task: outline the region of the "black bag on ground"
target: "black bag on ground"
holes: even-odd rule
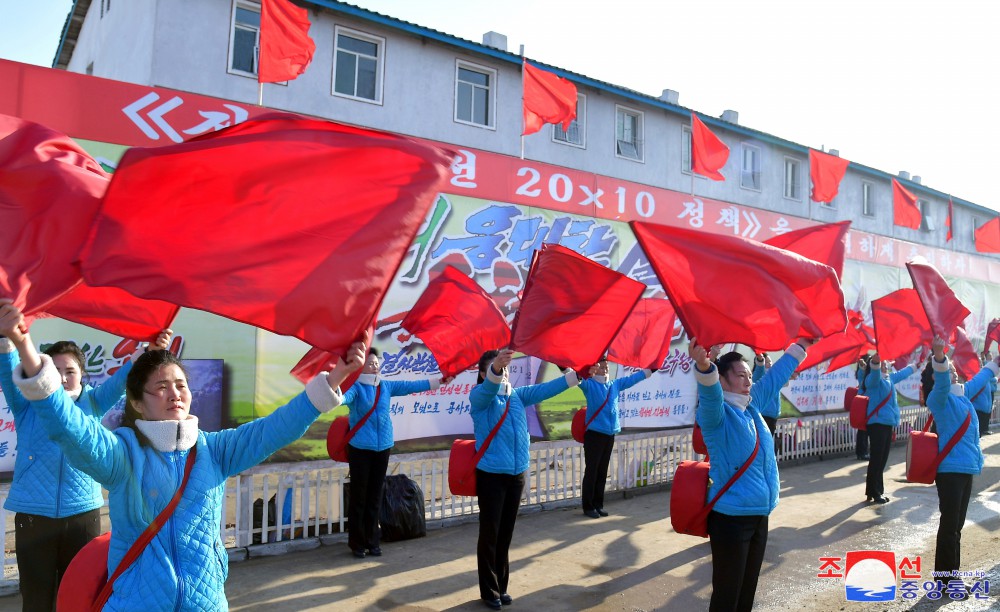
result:
[[[252,511],[252,525],[254,530],[261,530],[263,521],[263,511],[264,503],[262,498],[259,498],[254,501]],[[268,503],[268,526],[273,527],[277,526],[276,494],[271,497]],[[262,531],[258,531],[253,534],[252,544],[262,544]]]
[[[420,487],[404,474],[386,476],[379,521],[381,526],[381,539],[385,541],[398,541],[426,536],[426,525],[424,507],[424,496]]]

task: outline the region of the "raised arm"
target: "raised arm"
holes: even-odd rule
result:
[[[704,347],[697,345],[695,337],[689,340],[689,356],[694,360],[695,366],[694,374],[698,385],[698,403],[696,417],[698,425],[704,430],[709,431],[717,429],[722,426],[724,419],[723,391],[720,383],[718,369],[713,363]]]
[[[807,347],[813,343],[809,340],[799,339],[788,347],[783,355],[769,368],[761,379],[751,387],[751,396],[757,406],[758,402],[765,402],[774,397],[786,385],[800,363],[805,359]]]

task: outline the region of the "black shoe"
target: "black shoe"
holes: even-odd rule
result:
[[[874,496],[868,496],[866,501],[869,503],[884,504],[890,502],[889,498],[883,495],[878,495]]]
[[[363,559],[367,556],[364,550],[356,549],[352,549],[352,552],[355,558]]]
[[[594,509],[589,509],[591,510],[586,510],[582,513],[586,516],[593,519],[597,519],[601,517],[601,515],[598,511]]]
[[[380,547],[377,546],[375,547],[367,550],[367,554],[370,556],[378,557],[382,556],[382,552]]]
[[[609,513],[602,508],[597,508],[596,510],[601,517],[605,517],[609,516]]]
[[[513,597],[506,593],[501,594],[499,599],[502,605],[508,606],[513,604]]]
[[[482,598],[481,600],[485,606],[495,610],[499,610],[502,609],[502,601],[500,598],[492,599],[486,598]]]

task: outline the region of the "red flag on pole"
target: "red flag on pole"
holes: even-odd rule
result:
[[[820,338],[843,331],[847,323],[842,290],[835,271],[829,266],[810,260],[795,253],[740,237],[722,235],[633,221],[631,225],[686,331],[703,346],[734,342],[749,346],[759,351],[783,350],[797,337]]]
[[[305,385],[316,376],[321,373],[333,370],[342,354],[341,352],[330,352],[312,346],[290,371],[291,375]],[[350,388],[363,372],[363,368],[354,371],[341,383],[340,389],[345,391]],[[376,321],[373,320],[367,327],[367,334],[358,337],[355,341],[359,341],[366,337],[368,341],[367,345],[369,349],[374,343]]]
[[[934,335],[947,340],[951,335],[955,328],[962,325],[971,312],[957,297],[944,278],[935,267],[922,258],[917,258],[905,264],[910,276]]]
[[[404,318],[401,326],[422,341],[433,354],[443,377],[452,377],[473,366],[485,351],[506,347],[510,342],[511,333],[504,316],[494,301],[475,281],[452,266],[447,266],[441,274],[429,282],[425,290]]]
[[[951,358],[956,367],[957,371],[968,381],[972,378],[981,370],[981,364],[977,353],[963,327],[956,327],[950,339],[950,344],[955,348]]]
[[[994,318],[988,323],[984,347],[984,353],[990,350],[991,343],[996,342],[1000,345],[1000,319]]]
[[[314,42],[309,35],[310,23],[307,9],[299,7],[286,0],[261,0],[260,42],[258,76],[258,82],[263,83],[281,82],[294,79],[305,71],[313,56],[316,47]]]
[[[993,253],[1000,253],[1000,217],[995,217],[974,230],[976,252]]]
[[[872,301],[871,306],[878,353],[882,359],[894,360],[908,355],[921,346],[929,346],[934,337],[931,327],[916,290],[905,287]]]
[[[85,283],[80,283],[74,289],[46,307],[44,316],[54,316],[81,324],[125,338],[142,341],[153,342],[161,331],[170,327],[180,308],[176,305],[156,300],[147,300],[136,297],[121,289],[110,287],[91,287]]]
[[[863,334],[854,326],[849,324],[844,332],[837,333],[821,339],[810,347],[806,358],[796,369],[800,372],[820,364],[825,361],[831,360],[831,364],[826,371],[831,372],[844,366],[835,365],[834,358],[844,354],[850,355],[850,362],[856,362],[858,353],[867,345],[867,341]]]
[[[691,115],[692,123],[692,147],[691,154],[692,172],[719,181],[724,181],[725,177],[718,171],[727,163],[730,150],[692,111]]]
[[[0,250],[0,297],[13,300],[15,306],[28,316],[39,313],[49,304],[74,288],[81,280],[80,272],[74,262],[86,238],[110,179],[98,163],[67,136],[38,124],[0,114]]]
[[[839,185],[845,174],[850,161],[836,156],[810,149],[809,154],[811,182],[813,186],[812,193],[812,200],[818,202],[832,202],[839,190]]]
[[[951,197],[949,197],[948,208],[948,212],[947,217],[945,222],[947,229],[946,242],[952,241],[953,237],[953,201]]]
[[[563,131],[568,129],[572,121],[576,118],[577,92],[576,86],[571,82],[554,74],[535,67],[524,61],[523,66],[523,114],[524,126],[523,135],[528,135],[539,131],[545,123],[561,124]]]
[[[341,355],[375,318],[385,294],[450,167],[452,155],[448,151],[398,136],[275,112],[174,146],[128,150],[117,168],[81,260],[85,281],[94,286],[116,286],[136,295],[211,312],[281,334],[295,336],[320,349]]]
[[[813,226],[785,233],[767,240],[764,244],[791,251],[814,261],[828,265],[837,272],[838,278],[842,278],[846,247],[846,236],[851,224],[849,220],[833,223]]]
[[[644,298],[638,302],[621,328],[608,350],[608,360],[624,365],[639,368],[660,368],[670,351],[670,347],[676,316],[673,308],[668,300],[657,298]]]
[[[894,178],[892,180],[894,224],[899,226],[908,227],[912,229],[919,229],[921,224],[921,213],[918,205],[916,196],[906,189]]]
[[[580,372],[598,361],[608,348],[644,291],[646,286],[558,244],[545,244],[535,254],[512,327],[510,348]]]

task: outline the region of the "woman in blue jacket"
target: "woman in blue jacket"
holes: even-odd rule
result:
[[[506,349],[501,351],[488,351],[480,357],[478,383],[470,392],[471,414],[473,421],[477,452],[503,417],[502,423],[476,468],[476,483],[480,509],[477,560],[480,594],[485,606],[498,610],[514,601],[507,591],[509,577],[509,550],[525,481],[524,473],[529,467],[530,437],[527,420],[526,407],[546,400],[579,383],[576,373],[569,369],[563,376],[544,383],[515,388],[510,386],[508,368],[514,352]]]
[[[188,453],[198,448],[190,478],[176,509],[132,565],[118,578],[104,611],[227,610],[223,585],[228,573],[228,558],[219,535],[226,478],[254,466],[281,447],[299,438],[321,412],[333,409],[343,399],[337,388],[350,371],[360,368],[364,360],[364,344],[356,343],[332,372],[315,377],[301,394],[268,416],[234,428],[212,433],[198,431],[198,418],[190,414],[191,394],[181,361],[165,350],[149,351],[138,358],[126,381],[127,406],[123,426],[111,432],[81,410],[64,390],[50,356],[36,353],[19,312],[7,303],[0,308],[0,332],[15,344],[22,362],[14,372],[15,383],[48,433],[73,465],[107,488],[112,531],[108,560],[109,576],[141,533],[170,501],[181,481]]]
[[[857,459],[866,461],[870,460],[868,434],[866,430],[856,430],[856,441],[855,450]],[[869,356],[859,359],[856,369],[856,377],[858,384],[858,395],[865,395],[864,382]]]
[[[391,398],[438,389],[441,381],[437,379],[418,381],[386,381],[379,378],[381,364],[379,350],[373,347],[369,351],[362,373],[344,395],[344,402],[349,408],[349,423],[352,428],[374,408],[373,412],[349,442],[347,450],[350,469],[351,491],[348,511],[349,545],[355,557],[364,559],[366,555],[381,556],[378,523],[390,450],[395,443],[391,416]]]
[[[982,356],[983,363],[987,365],[981,369],[979,373],[965,384],[965,393],[976,410],[979,424],[979,437],[989,434],[989,428],[993,406],[993,396],[996,389],[997,381],[996,376],[988,366],[991,362],[989,353],[985,352]],[[980,384],[977,380],[981,376],[985,377]]]
[[[702,431],[710,458],[710,483],[708,501],[713,498],[758,448],[751,465],[717,502],[708,516],[708,529],[712,554],[713,590],[710,605],[710,611],[750,611],[752,607],[768,536],[768,517],[778,502],[779,478],[773,444],[767,435],[769,431],[758,408],[777,394],[805,358],[810,341],[802,339],[792,344],[757,383],[752,383],[752,370],[739,352],[723,354],[714,364],[706,351],[692,337],[688,352],[696,364],[695,378],[698,384],[698,404],[696,419]]]
[[[941,516],[937,534],[934,572],[958,571],[960,567],[960,552],[961,534],[971,496],[973,476],[981,473],[983,461],[979,443],[978,422],[972,404],[966,396],[964,387],[958,383],[957,372],[944,353],[945,341],[936,337],[932,345],[933,357],[922,373],[922,384],[926,403],[937,425],[938,435],[938,450],[940,454],[968,417],[969,427],[938,467],[936,480]],[[986,366],[993,375],[999,370],[995,362]],[[946,576],[941,581],[948,582]]]
[[[884,482],[883,475],[891,447],[893,428],[899,425],[900,415],[896,394],[895,385],[909,377],[919,369],[919,364],[915,367],[911,365],[890,374],[890,364],[881,360],[878,353],[874,353],[867,362],[864,377],[864,390],[868,397],[867,420],[867,431],[869,443],[869,461],[866,478],[866,501],[870,503],[884,504],[890,500],[884,494]]]
[[[604,510],[605,486],[615,437],[621,430],[618,402],[620,393],[652,375],[652,370],[644,369],[623,378],[609,380],[609,370],[607,358],[603,356],[598,363],[590,368],[590,377],[579,383],[587,403],[586,420],[588,424],[584,437],[584,448],[585,470],[582,483],[582,506],[584,515],[596,519],[609,514]]]
[[[0,383],[9,408],[14,417],[17,436],[17,449],[13,479],[4,508],[15,513],[15,542],[23,610],[50,612],[54,607],[60,578],[77,552],[101,532],[100,508],[104,503],[100,485],[89,476],[71,465],[58,445],[50,439],[27,400],[13,384],[13,372],[20,362],[14,343],[5,337],[0,337]],[[98,420],[123,397],[127,375],[141,351],[137,352],[106,381],[96,387],[83,383],[85,356],[73,341],[58,341],[44,351],[52,360],[66,394],[83,413]],[[166,330],[157,337],[156,347],[166,348],[169,344],[171,330]]]

